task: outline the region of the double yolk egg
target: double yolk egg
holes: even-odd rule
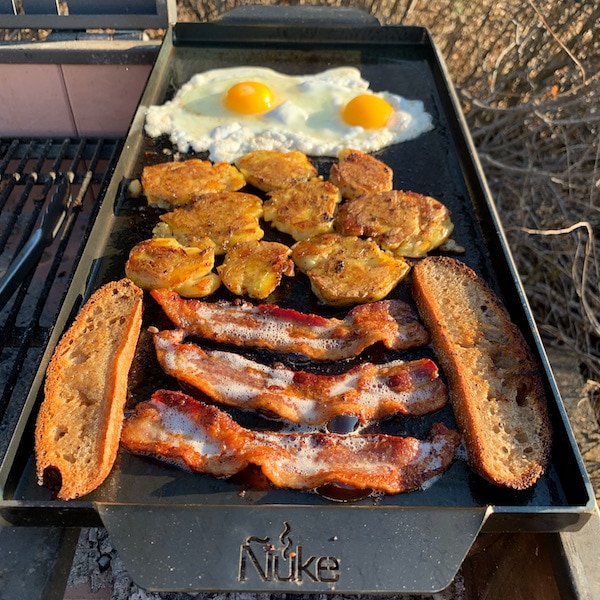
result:
[[[235,84],[226,91],[224,102],[228,109],[235,113],[243,115],[258,115],[268,112],[275,107],[278,102],[274,93],[267,85],[259,81],[244,81]],[[340,116],[346,124],[369,129],[385,127],[394,110],[391,104],[384,99],[372,94],[359,94],[348,101],[340,112]]]
[[[244,153],[259,149],[286,151],[297,150],[311,156],[336,156],[341,149],[349,147],[367,152],[372,152],[389,145],[413,138],[432,128],[432,121],[421,101],[406,99],[388,92],[373,92],[355,67],[333,68],[313,75],[295,76],[260,67],[238,67],[212,70],[197,74],[181,87],[173,99],[160,106],[150,106],[146,116],[146,133],[154,138],[166,134],[180,151],[208,152],[210,160],[232,162]]]

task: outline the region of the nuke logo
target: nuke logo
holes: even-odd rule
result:
[[[282,533],[273,542],[270,537],[263,538],[255,536],[250,536],[241,544],[238,574],[238,581],[246,581],[252,576],[257,576],[264,582],[292,582],[301,584],[305,581],[328,583],[334,583],[338,581],[340,576],[340,562],[338,558],[331,556],[324,556],[308,555],[302,545],[295,545],[290,533],[292,529],[288,523],[284,521]]]

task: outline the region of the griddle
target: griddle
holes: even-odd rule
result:
[[[293,25],[277,23],[178,23],[169,27],[77,269],[68,290],[0,472],[0,515],[5,522],[18,525],[105,526],[134,580],[148,590],[349,593],[430,593],[448,586],[480,531],[558,531],[579,529],[594,511],[594,494],[583,465],[563,405],[446,68],[426,28],[379,25],[366,22],[357,27],[345,20],[334,26],[332,18]],[[376,496],[350,502],[333,501],[317,493],[282,490],[256,483],[251,477],[223,480],[195,474],[121,451],[111,475],[99,489],[84,498],[68,502],[53,500],[49,491],[36,484],[33,451],[33,428],[42,393],[44,373],[55,345],[85,299],[103,283],[122,277],[129,248],[147,236],[156,217],[141,198],[130,198],[127,189],[146,164],[184,158],[166,139],[152,140],[143,133],[145,109],[168,99],[197,71],[240,65],[261,65],[291,74],[313,73],[344,64],[358,67],[373,88],[423,100],[436,128],[414,140],[375,153],[395,170],[395,188],[411,190],[436,197],[450,208],[455,228],[453,238],[467,250],[459,257],[477,271],[498,293],[534,351],[542,369],[554,431],[554,452],[547,472],[533,488],[520,492],[498,489],[472,473],[464,460],[457,460],[450,470],[422,490],[395,496]],[[329,315],[337,312],[319,305],[300,276],[276,298],[282,305]],[[390,419],[378,426],[385,433],[422,435],[434,420],[454,422],[450,407],[438,414],[420,419]],[[151,378],[141,356],[140,377],[132,381],[132,402],[142,399],[159,380]],[[161,319],[156,306],[146,303],[146,325]],[[392,295],[411,301],[408,280],[398,286]],[[327,174],[332,159],[314,159],[320,173]],[[391,357],[378,348],[361,357],[383,360]],[[399,355],[413,359],[414,352]]]

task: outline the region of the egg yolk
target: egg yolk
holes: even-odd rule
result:
[[[359,126],[368,129],[384,127],[387,123],[393,111],[393,107],[385,100],[379,97],[368,94],[363,94],[355,97],[346,104],[343,110],[342,115],[343,120],[349,125],[354,126]]]
[[[245,81],[233,85],[227,92],[225,96],[225,105],[231,110],[237,113],[249,115],[256,114],[260,114],[268,111],[275,106],[275,98],[273,92],[268,86],[260,82],[252,81]]]

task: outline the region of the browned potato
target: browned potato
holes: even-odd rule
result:
[[[430,251],[442,245],[449,237],[453,230],[450,211],[436,199],[413,192],[393,191],[365,195],[347,201],[341,205],[336,216],[335,230],[345,235],[368,236],[380,244],[382,248],[393,251],[394,255],[417,258],[424,256]]]
[[[264,232],[258,222],[263,213],[262,200],[255,195],[239,192],[221,192],[201,196],[192,203],[160,216],[162,222],[154,230],[155,237],[174,237],[184,246],[195,246],[198,240],[208,236],[215,244],[215,254],[224,254],[228,248],[239,242],[262,239]]]
[[[291,250],[288,246],[276,242],[258,241],[250,241],[236,244],[227,251],[223,263],[217,269],[224,285],[232,292],[238,295],[244,295],[257,299],[263,299],[269,296],[280,283],[283,275],[294,276],[294,263],[290,258]]]
[[[342,306],[375,301],[384,298],[408,273],[411,267],[401,258],[395,258],[383,251],[372,241],[353,236],[342,236],[331,232],[303,241],[298,242],[292,246],[292,257],[297,267],[309,277],[312,289],[316,296],[328,305]]]
[[[329,182],[318,179],[313,179],[285,189],[269,192],[269,199],[264,202],[264,220],[270,222],[277,229],[292,236],[297,241],[307,239],[316,235],[333,231],[333,221],[336,208],[341,200],[341,195],[337,187]]]
[[[298,183],[307,181],[317,176],[317,171],[305,154],[297,151],[283,152],[264,150],[258,150],[243,155],[236,161],[236,165],[246,179],[248,183],[263,191],[270,191],[289,187]]]
[[[220,286],[220,280],[217,274],[211,272],[214,265],[214,245],[210,239],[204,238],[202,245],[197,247],[184,247],[175,238],[155,238],[140,242],[131,250],[125,269],[127,277],[143,289],[147,290],[165,288],[171,289],[186,297],[202,297],[212,293]]]
[[[206,193],[225,191],[237,191],[245,185],[245,179],[235,166],[223,162],[214,164],[209,161],[197,159],[191,159],[186,161],[161,163],[156,165],[146,166],[143,170],[141,179],[143,190],[147,198],[149,205],[169,209],[187,204],[200,195]]]
[[[368,193],[373,193],[392,190],[393,186],[393,171],[389,166],[370,155],[358,150],[346,149],[340,152],[338,156],[338,162],[333,164],[330,170],[329,180],[339,188],[344,198],[353,198]]]

